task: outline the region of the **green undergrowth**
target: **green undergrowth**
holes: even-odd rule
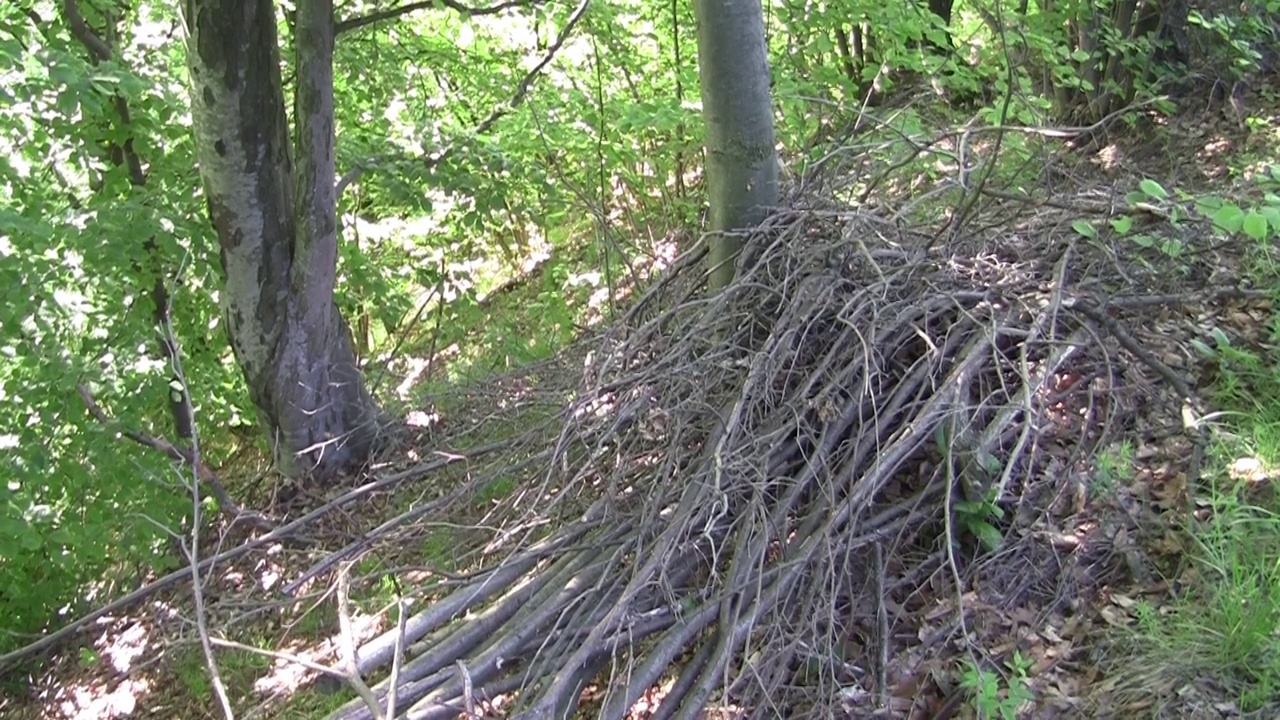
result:
[[[1280,337],[1280,327],[1273,327],[1269,342],[1253,349],[1235,346],[1223,331],[1213,331],[1213,342],[1197,343],[1198,349],[1217,365],[1217,376],[1209,395],[1222,414],[1212,427],[1204,487],[1195,489],[1195,514],[1186,523],[1191,545],[1186,568],[1172,585],[1180,589],[1172,603],[1159,607],[1143,601],[1136,608],[1135,637],[1139,654],[1168,676],[1181,680],[1177,687],[1208,677],[1225,689],[1244,712],[1266,717],[1280,694],[1280,495],[1275,485],[1280,459],[1280,356],[1274,348]]]
[[[275,720],[311,720],[326,717],[355,697],[355,692],[344,688],[337,691],[329,692],[315,688],[307,688],[299,691],[289,700],[288,704],[273,711],[271,717]]]
[[[212,708],[216,706],[217,700],[204,656],[198,645],[193,644],[171,654],[169,669],[177,683],[183,690],[182,695],[197,704]],[[254,681],[270,668],[273,659],[265,655],[238,649],[217,650],[218,668],[221,680],[230,688],[252,687]]]

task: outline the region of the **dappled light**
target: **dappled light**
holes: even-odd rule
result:
[[[26,0],[0,4],[0,717],[27,720],[110,718],[764,720],[774,718],[1266,718],[1280,716],[1280,218],[1280,9],[1274,0],[1247,3],[1053,2],[786,3],[779,0],[441,3]]]

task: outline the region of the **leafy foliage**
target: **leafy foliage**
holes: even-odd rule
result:
[[[7,301],[0,308],[0,343],[6,360],[0,367],[0,460],[6,479],[0,570],[9,629],[25,633],[39,629],[53,612],[76,600],[76,589],[105,576],[110,581],[137,562],[152,565],[168,562],[153,522],[180,523],[185,505],[183,486],[155,459],[121,449],[113,430],[90,423],[77,393],[78,382],[92,388],[102,404],[131,423],[161,424],[168,370],[152,356],[157,339],[151,326],[149,238],[168,256],[184,261],[186,290],[173,308],[174,322],[204,367],[201,410],[213,417],[228,415],[237,400],[231,373],[198,345],[217,333],[212,324],[216,291],[202,210],[190,193],[193,161],[187,131],[177,123],[180,87],[153,81],[178,72],[173,52],[151,53],[148,72],[135,74],[119,63],[90,64],[64,25],[38,23],[12,6],[2,10],[8,57],[3,84],[14,100],[0,107],[0,131],[9,150],[1,160],[0,275]],[[142,187],[131,182],[126,167],[113,161],[109,148],[127,143],[146,155],[151,182]],[[137,109],[133,122],[124,127],[114,106],[120,100]],[[157,50],[171,46],[154,36]]]
[[[961,687],[971,695],[972,706],[981,720],[1014,720],[1018,715],[1018,709],[1035,698],[1028,686],[1030,682],[1028,675],[1032,663],[1018,651],[1008,661],[1008,680],[1004,680],[999,672],[985,669],[974,663],[968,664],[961,677]]]
[[[434,7],[342,32],[336,51],[338,167],[342,175],[339,301],[371,376],[401,378],[426,365],[437,375],[418,378],[419,386],[548,356],[621,295],[637,258],[656,254],[655,243],[700,223],[701,141],[694,31],[688,0],[661,3],[624,0],[594,5],[542,74],[528,74],[549,53],[573,8],[553,3],[470,17]],[[254,416],[222,329],[218,251],[198,190],[179,25],[173,4],[143,1],[102,11],[83,4],[84,21],[115,53],[97,62],[67,21],[61,1],[0,3],[0,444],[0,608],[5,616],[3,646],[146,572],[175,562],[167,538],[190,520],[186,484],[163,459],[120,441],[119,427],[102,425],[84,411],[81,384],[124,426],[166,435],[170,369],[158,352],[153,289],[158,276],[167,287],[207,463],[217,467],[237,449]],[[1109,56],[1136,62],[1153,51],[1140,37],[1106,35],[1103,49],[1083,49],[1067,28],[1090,17],[1095,5],[1071,1],[1015,19],[961,7],[949,25],[922,6],[864,2],[817,5],[781,0],[767,4],[780,143],[802,164],[825,154],[821,141],[846,137],[861,111],[924,77],[967,118],[974,111],[985,122],[1036,122],[1055,107],[1057,91],[1091,93],[1099,86],[1086,75]],[[1155,197],[1144,187],[1145,202],[1192,209],[1226,232],[1261,238],[1280,227],[1274,187],[1253,205],[1193,197]],[[1255,40],[1275,30],[1262,16],[1192,16],[1234,59],[1262,64]],[[873,139],[907,144],[923,130],[925,113],[954,113],[941,105],[905,108],[871,129]],[[974,534],[990,542],[992,507],[973,506]],[[126,147],[140,159],[146,182],[138,182],[120,153]],[[412,383],[382,382],[384,397],[403,385],[412,399]],[[533,289],[512,301],[511,287]],[[921,177],[939,172],[921,161]]]

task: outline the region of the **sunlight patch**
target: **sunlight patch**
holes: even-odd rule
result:
[[[138,698],[151,690],[150,680],[127,678],[122,681],[113,689],[108,689],[105,682],[76,685],[62,689],[59,694],[63,696],[57,704],[64,717],[76,720],[105,720],[111,718],[127,717],[133,713],[137,705]]]
[[[277,658],[274,662],[271,672],[258,679],[254,684],[255,691],[267,696],[290,695],[306,682],[315,676],[317,672],[284,658]],[[322,665],[333,665],[342,639],[337,634],[311,647],[286,647],[281,649],[300,658]],[[354,641],[357,647],[376,635],[381,628],[381,617],[375,614],[371,615],[353,613],[351,618]]]

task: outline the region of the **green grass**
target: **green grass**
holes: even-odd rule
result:
[[[271,717],[277,720],[312,720],[325,717],[355,697],[355,693],[344,684],[337,692],[328,692],[312,688],[306,688],[299,691],[282,707],[274,711]]]
[[[1142,648],[1162,665],[1190,677],[1211,676],[1235,693],[1243,711],[1258,711],[1280,694],[1280,562],[1276,559],[1280,543],[1280,515],[1225,490],[1211,492],[1206,499],[1212,518],[1194,530],[1197,586],[1160,611],[1145,603],[1138,605],[1138,631]]]
[[[1223,425],[1212,428],[1215,435],[1206,475],[1214,480],[1196,495],[1200,520],[1192,520],[1187,530],[1194,541],[1188,587],[1172,604],[1158,609],[1147,603],[1138,604],[1136,632],[1138,652],[1155,666],[1190,679],[1212,677],[1233,693],[1243,712],[1261,712],[1280,695],[1280,511],[1280,497],[1273,484],[1250,485],[1249,479],[1231,479],[1229,469],[1238,458],[1254,458],[1265,468],[1280,468],[1280,365],[1252,351],[1234,348],[1220,332],[1211,351],[1219,365],[1219,376],[1212,393],[1216,405],[1226,412]]]
[[[182,650],[172,658],[171,669],[186,695],[213,707],[216,702],[206,660],[199,646],[193,645]],[[268,671],[272,662],[271,658],[261,654],[235,649],[216,649],[216,657],[219,673],[224,685],[229,688],[248,688],[253,686],[254,681]]]
[[[280,706],[272,709],[270,717],[282,720],[309,720],[327,715],[353,698],[355,694],[343,683],[335,691],[313,686],[299,688]],[[251,691],[256,681],[270,672],[274,660],[263,654],[233,649],[217,649],[218,668],[224,685],[232,693],[233,703],[240,702],[239,696]],[[199,705],[212,709],[217,705],[204,656],[198,645],[191,644],[171,656],[169,667],[183,696],[193,699]],[[332,613],[324,613],[317,608],[306,617],[317,618],[308,623],[325,622]],[[316,625],[305,629],[323,635],[333,629]],[[273,646],[272,641],[261,639],[253,645],[268,648]],[[303,627],[294,627],[294,634],[303,634]]]
[[[1119,485],[1126,484],[1132,480],[1134,456],[1135,452],[1133,442],[1126,439],[1112,446],[1099,454],[1095,461],[1095,466],[1091,488],[1094,494],[1104,497],[1112,496]]]
[[[485,505],[505,498],[512,494],[518,487],[514,479],[507,477],[497,477],[485,484],[479,491],[477,495],[477,500]]]

